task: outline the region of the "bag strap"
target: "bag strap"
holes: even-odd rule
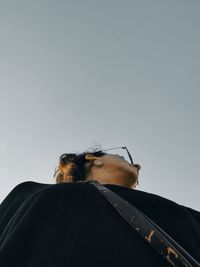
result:
[[[143,213],[133,205],[132,205],[121,197],[101,184],[96,180],[89,180],[85,181],[79,181],[89,183],[96,187],[99,191],[107,200],[117,211],[131,226],[144,240],[148,242],[152,248],[158,252],[170,265],[180,267],[200,267],[200,264],[182,247],[174,240],[170,236]]]

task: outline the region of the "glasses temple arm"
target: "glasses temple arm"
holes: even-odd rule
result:
[[[118,147],[107,149],[101,150],[97,152],[101,152],[113,149],[118,149],[119,148],[126,149],[127,152],[131,162],[131,164],[133,164],[133,160],[131,155],[126,146],[122,146],[124,147]]]
[[[127,148],[128,147],[122,147],[124,150],[125,148],[129,156],[131,162],[133,165],[133,160],[131,155]]]

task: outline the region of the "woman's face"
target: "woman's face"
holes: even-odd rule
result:
[[[116,154],[108,154],[101,157],[101,158],[105,167],[115,168],[116,170],[120,170],[125,172],[130,175],[134,178],[134,180],[138,178],[141,167],[140,165],[135,163],[133,164],[129,163],[123,156]]]
[[[107,154],[103,156],[97,157],[91,154],[88,154],[84,157],[89,161],[94,161],[93,165],[94,164],[92,168],[88,174],[87,179],[95,179],[99,180],[104,183],[107,183],[120,184],[127,187],[131,187],[135,185],[138,179],[139,173],[140,168],[141,170],[141,166],[138,164],[130,164],[123,156],[116,154]]]

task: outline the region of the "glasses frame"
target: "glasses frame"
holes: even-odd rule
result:
[[[126,150],[131,163],[132,164],[134,164],[132,157],[129,151],[126,146],[121,146],[123,147],[117,147],[106,149],[104,149],[96,152],[101,152],[110,150],[117,149],[121,148]]]

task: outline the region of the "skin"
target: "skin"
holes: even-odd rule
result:
[[[136,183],[139,176],[139,171],[142,167],[138,164],[131,164],[122,157],[120,155],[114,154],[108,154],[101,157],[95,157],[95,156],[91,154],[87,154],[86,153],[85,158],[89,163],[94,163],[94,164],[90,171],[87,175],[86,180],[97,180],[102,184],[113,184],[133,189],[134,188],[136,187]],[[100,166],[95,166],[97,165],[102,165]]]

